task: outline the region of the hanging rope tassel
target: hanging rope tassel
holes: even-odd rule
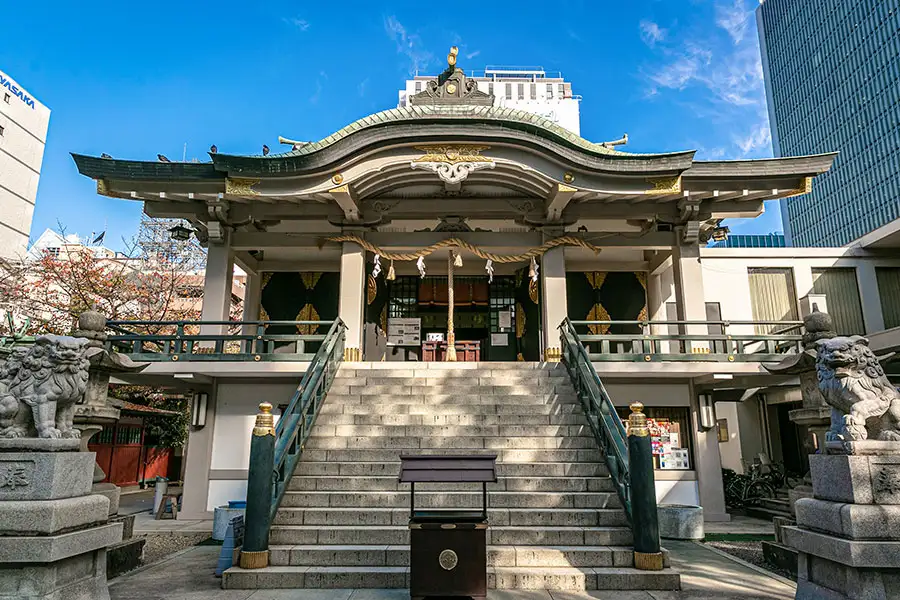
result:
[[[454,269],[455,261],[454,257],[455,251],[450,251],[448,258],[448,320],[447,343],[447,349],[445,357],[445,361],[450,362],[456,362],[457,358],[455,346],[454,306],[455,302],[454,285]]]
[[[374,260],[374,265],[372,273],[373,278],[377,278],[381,273],[382,269],[380,262],[380,255],[375,253]]]
[[[425,267],[424,258],[423,256],[419,256],[416,262],[416,265],[419,271],[421,278],[424,279],[426,275]]]
[[[454,257],[454,267],[459,268],[463,266],[462,258],[460,253],[454,251],[453,253]]]
[[[538,274],[539,268],[535,258],[532,256],[529,269],[529,276],[534,282],[538,282]]]
[[[493,279],[494,270],[493,265],[493,261],[489,259],[488,259],[486,263],[485,269],[489,278],[489,283],[492,283]]]
[[[395,261],[391,260],[386,278],[386,280],[390,281],[394,281],[396,278],[394,267],[394,262]]]

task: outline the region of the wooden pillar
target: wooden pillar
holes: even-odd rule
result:
[[[364,294],[365,272],[365,249],[353,242],[344,242],[342,247],[338,313],[347,328],[345,342],[344,360],[351,361],[361,361],[364,309],[365,303]]]

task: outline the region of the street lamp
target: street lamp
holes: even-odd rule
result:
[[[191,425],[197,428],[201,428],[205,426],[207,417],[208,397],[208,393],[204,392],[195,392],[192,397],[191,414]]]
[[[170,234],[172,239],[178,241],[188,241],[193,233],[193,230],[178,224],[168,230]]]

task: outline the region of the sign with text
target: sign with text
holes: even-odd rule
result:
[[[390,318],[388,321],[388,346],[419,346],[421,343],[421,319],[417,318]]]

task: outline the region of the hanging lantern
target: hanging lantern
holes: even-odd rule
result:
[[[416,265],[419,271],[421,279],[424,279],[426,275],[425,268],[424,257],[420,255],[417,260]]]
[[[531,281],[537,282],[538,278],[538,274],[539,268],[535,258],[532,256],[529,271],[529,277],[533,280]]]
[[[486,263],[485,269],[489,278],[489,283],[492,283],[493,279],[494,270],[493,265],[493,261],[489,259],[488,259]]]
[[[390,281],[394,281],[396,278],[394,267],[394,263],[393,259],[392,259],[389,266],[388,272],[386,278],[386,280]]]
[[[459,268],[463,266],[461,255],[456,251],[453,252],[454,256],[454,266],[455,268]]]
[[[381,273],[382,269],[380,262],[380,255],[375,253],[374,260],[374,265],[372,273],[373,278],[377,278]]]

